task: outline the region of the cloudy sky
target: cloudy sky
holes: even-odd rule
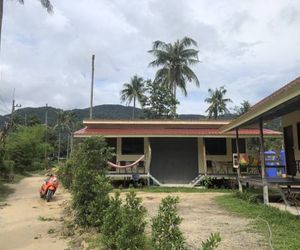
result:
[[[152,79],[156,71],[147,66],[153,58],[147,52],[151,47],[154,40],[172,42],[185,36],[191,37],[198,42],[200,63],[193,68],[201,82],[200,88],[188,84],[188,98],[179,95],[180,105],[178,109],[179,113],[188,113],[203,114],[208,106],[204,101],[208,88],[214,88],[225,85],[228,90],[228,95],[233,101],[232,106],[237,105],[245,99],[253,104],[279,87],[300,75],[300,0],[213,0],[83,0],[52,0],[55,14],[49,15],[41,6],[38,0],[25,0],[25,5],[20,5],[17,0],[5,0],[4,11],[2,46],[0,58],[0,114],[9,113],[13,88],[16,88],[16,101],[24,106],[42,106],[46,104],[66,109],[88,107],[89,103],[91,54],[96,54],[95,72],[96,70],[95,104],[118,104],[120,99],[119,93],[123,83],[128,81],[135,74]]]

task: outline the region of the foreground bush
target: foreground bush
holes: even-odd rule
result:
[[[152,242],[155,249],[160,250],[186,249],[185,244],[185,240],[182,233],[179,228],[179,226],[182,220],[177,213],[177,205],[179,201],[179,197],[166,196],[161,202],[158,212],[157,216],[152,219]]]
[[[112,249],[116,249],[117,239],[117,235],[118,237],[120,227],[122,227],[123,223],[123,211],[122,202],[120,198],[120,194],[121,193],[117,192],[114,198],[112,197],[109,202],[109,206],[105,213],[103,224],[101,228],[102,237],[101,240],[103,244],[107,247]]]
[[[107,166],[107,162],[112,156],[112,148],[109,148],[103,138],[95,137],[91,138],[88,138],[81,142],[73,152],[72,159],[74,166],[74,177],[72,190],[73,196],[73,208],[74,206],[77,221],[80,225],[87,226],[94,226],[101,227],[105,213],[105,211],[109,205],[109,192],[113,190],[108,178],[105,175]]]
[[[121,249],[140,250],[145,248],[146,237],[145,236],[145,231],[146,221],[145,223],[146,209],[142,205],[142,199],[137,197],[134,192],[129,192],[131,193],[126,194],[126,202],[122,210],[122,222],[118,231],[117,232],[116,245],[117,249]]]
[[[221,238],[219,233],[212,233],[208,239],[204,242],[202,242],[201,247],[200,249],[203,250],[213,250],[217,249],[218,246],[221,241]]]

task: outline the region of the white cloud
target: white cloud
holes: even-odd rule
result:
[[[147,78],[153,77],[155,70],[148,67],[151,57],[147,52],[155,39],[170,42],[187,35],[198,41],[201,62],[193,68],[201,81],[200,89],[188,84],[188,98],[179,95],[181,105],[177,110],[182,113],[204,113],[207,107],[204,100],[207,95],[207,89],[225,85],[228,90],[228,96],[235,102],[231,106],[239,104],[244,98],[254,103],[300,74],[300,39],[299,26],[300,0],[253,1],[221,0],[216,1],[152,0],[119,0],[115,1],[99,0],[72,1],[68,0],[53,0],[54,14],[50,16],[36,0],[26,0],[24,7],[16,1],[5,1],[2,44],[0,63],[0,113],[6,113],[10,105],[12,89],[16,88],[16,100],[24,106],[41,106],[46,104],[62,108],[74,108],[87,107],[89,102],[91,54],[96,54],[96,71],[95,104],[119,103],[119,94],[122,84],[129,81],[131,75],[138,74]]]

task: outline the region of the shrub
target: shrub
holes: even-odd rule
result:
[[[15,170],[19,172],[24,172],[24,170],[29,169],[33,167],[37,167],[37,165],[33,166],[33,162],[41,162],[45,157],[44,153],[46,148],[48,153],[53,150],[51,146],[44,142],[44,138],[46,130],[43,126],[37,125],[39,126],[27,127],[23,126],[19,126],[14,132],[9,135],[7,139],[6,150],[6,156],[8,160],[13,160],[15,163]],[[42,164],[40,164],[38,168],[43,168]]]
[[[101,240],[105,246],[112,249],[116,249],[118,231],[122,225],[123,214],[122,207],[122,202],[120,198],[120,193],[116,191],[115,196],[115,197],[110,198],[109,205],[109,206],[105,212],[105,215],[103,220],[103,224],[101,228],[102,237]]]
[[[73,152],[72,158],[74,165],[74,177],[72,190],[73,196],[73,205],[76,217],[78,223],[84,226],[95,226],[100,227],[102,224],[105,211],[109,205],[109,192],[113,190],[108,178],[105,175],[108,160],[112,157],[112,149],[107,146],[103,138],[96,137],[86,139],[81,143],[78,146]]]
[[[203,185],[207,188],[212,188],[213,186],[212,178],[208,176],[204,176],[203,181],[202,179]]]
[[[202,242],[201,247],[200,249],[203,250],[212,250],[217,249],[218,246],[221,241],[221,238],[219,233],[211,233],[210,237],[204,242]]]
[[[57,170],[57,175],[58,175],[60,180],[62,184],[66,189],[70,189],[72,185],[73,179],[73,165],[71,160],[66,161],[68,162],[58,165]]]
[[[161,202],[158,212],[157,216],[152,219],[152,242],[155,249],[159,250],[186,249],[185,240],[182,233],[179,228],[179,226],[182,220],[177,213],[177,205],[179,201],[179,197],[166,196]]]
[[[146,240],[145,233],[145,228],[146,224],[145,220],[146,210],[142,205],[142,199],[135,196],[137,195],[132,191],[126,194],[126,202],[122,210],[123,211],[122,216],[122,224],[117,233],[118,234],[116,243],[117,249],[126,249],[137,250],[144,249]]]

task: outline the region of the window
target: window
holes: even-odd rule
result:
[[[144,138],[122,138],[122,154],[127,155],[143,155],[144,153]]]
[[[239,153],[246,153],[246,140],[244,139],[239,139]],[[236,139],[232,139],[232,153],[237,153],[236,144]]]
[[[109,147],[113,147],[114,148],[114,152],[116,152],[117,142],[116,138],[105,138],[106,142]]]
[[[226,143],[226,139],[224,138],[205,138],[205,142],[206,152],[207,155],[226,155],[227,153]]]

